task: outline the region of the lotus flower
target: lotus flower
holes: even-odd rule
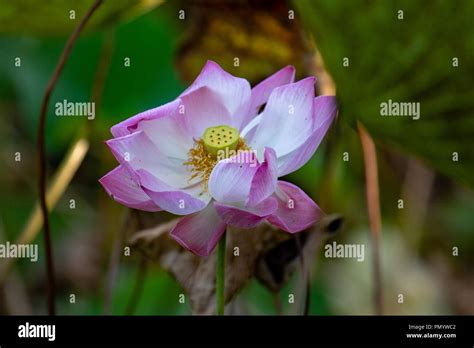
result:
[[[247,80],[228,74],[214,61],[208,61],[194,82],[173,101],[130,118],[112,127],[111,132],[114,138],[106,142],[120,165],[99,180],[112,199],[128,207],[152,212],[164,210],[177,215],[184,215],[171,232],[172,237],[184,247],[201,256],[209,256],[228,225],[243,228],[251,228],[266,220],[286,232],[295,233],[307,229],[317,221],[323,214],[315,202],[295,185],[277,179],[300,168],[312,157],[333,120],[337,110],[335,96],[314,96],[315,77],[309,77],[294,83],[295,69],[288,65],[252,88]]]

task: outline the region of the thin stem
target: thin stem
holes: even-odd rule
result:
[[[216,315],[224,315],[225,295],[225,275],[226,241],[226,236],[227,232],[225,231],[221,238],[219,242],[218,247],[216,266]]]
[[[275,314],[279,316],[282,315],[282,305],[280,296],[279,292],[274,292],[273,295],[273,301],[275,309]]]
[[[52,210],[67,188],[83,160],[89,148],[89,141],[84,137],[80,137],[72,143],[58,168],[52,178],[47,190],[46,199],[49,212]],[[22,231],[15,241],[16,244],[29,244],[35,239],[43,224],[43,219],[41,209],[39,203],[36,203]],[[14,264],[17,258],[9,258],[0,263],[0,283],[6,279]]]
[[[87,121],[84,127],[78,131],[78,137],[70,146],[67,152],[53,176],[46,192],[46,199],[49,213],[52,211],[72,180],[88,151],[90,145],[88,138],[92,130],[93,122]],[[107,31],[104,36],[101,57],[96,72],[92,89],[91,100],[96,106],[96,110],[100,107],[103,91],[113,52],[114,42],[114,33],[111,31]],[[43,219],[39,201],[34,207],[22,231],[16,240],[15,244],[29,244],[35,239],[43,224]],[[14,258],[9,258],[0,263],[0,283],[6,278],[14,263],[18,259]]]
[[[138,303],[144,287],[146,277],[147,269],[147,260],[145,255],[142,255],[134,284],[133,290],[128,303],[125,310],[125,315],[133,315]]]
[[[104,294],[103,311],[104,315],[111,315],[112,310],[114,291],[115,284],[118,276],[120,262],[123,251],[124,242],[131,223],[131,211],[127,209],[124,214],[120,225],[121,227],[114,241],[110,254],[108,269],[106,277],[106,281]]]
[[[379,198],[378,175],[378,170],[375,143],[360,122],[357,125],[363,152],[365,166],[366,188],[368,216],[370,225],[373,251],[373,264],[374,286],[374,304],[376,314],[381,315],[383,312],[383,303],[382,282],[381,271],[380,248],[381,224],[380,202]]]
[[[305,293],[304,300],[303,315],[306,316],[309,314],[310,302],[310,292],[311,288],[310,273],[306,266],[303,252],[303,248],[299,234],[295,234],[294,236],[298,252],[301,266],[301,270],[303,281],[305,285]]]
[[[97,65],[96,71],[90,97],[92,102],[96,104],[96,111],[101,107],[103,94],[105,88],[105,84],[109,73],[110,68],[110,64],[113,56],[115,45],[115,33],[112,29],[108,29],[103,35],[102,40],[102,46],[99,61]],[[90,132],[95,122],[86,122],[86,132]]]
[[[54,267],[50,227],[46,197],[46,176],[45,143],[45,130],[47,110],[49,99],[67,60],[80,33],[91,16],[103,1],[97,0],[88,11],[69,38],[63,51],[59,61],[47,86],[42,102],[40,110],[38,131],[37,136],[37,150],[38,184],[40,205],[42,213],[44,225],[44,239],[46,255],[46,265],[48,285],[48,313],[55,316],[55,305],[54,301],[55,295],[55,286]]]

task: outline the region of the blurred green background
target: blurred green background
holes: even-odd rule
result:
[[[474,314],[474,114],[474,32],[468,13],[474,13],[474,2],[410,1],[237,1],[222,2],[212,1],[135,1],[107,1],[78,40],[53,93],[48,112],[46,142],[49,178],[56,170],[76,137],[85,134],[91,143],[87,156],[51,214],[59,292],[57,302],[60,314],[103,314],[111,254],[127,210],[108,198],[97,180],[115,166],[115,160],[102,142],[110,138],[109,127],[137,113],[173,100],[196,75],[207,59],[215,60],[231,73],[250,79],[252,85],[289,63],[296,67],[298,78],[316,74],[320,93],[333,85],[322,77],[331,75],[340,105],[339,117],[313,158],[301,169],[285,178],[299,185],[328,213],[341,213],[346,221],[343,230],[333,239],[340,243],[365,243],[370,250],[362,154],[354,122],[361,121],[375,139],[378,152],[382,218],[382,259],[386,314]],[[24,227],[36,201],[35,146],[39,109],[44,90],[69,35],[92,1],[30,1],[6,2],[0,0],[0,157],[4,167],[0,172],[0,240],[15,240]],[[321,251],[315,258],[310,314],[373,314],[370,254],[361,264],[352,259],[325,259]],[[21,259],[3,284],[0,299],[0,314],[45,313],[44,262],[31,263]],[[149,264],[134,314],[190,314],[189,305],[174,300],[184,290],[156,264]],[[121,258],[110,306],[112,314],[126,314],[140,268],[140,258],[136,254]],[[101,72],[105,80],[94,120],[54,116],[55,101],[89,101]],[[244,314],[275,314],[271,293],[253,279],[236,300]],[[421,120],[379,117],[379,105],[388,99],[421,102]],[[296,285],[296,275],[279,294],[284,300]],[[69,303],[69,294],[76,294],[76,304]],[[288,304],[283,306],[285,314],[294,312]],[[398,199],[404,199],[404,209],[398,209]],[[459,161],[452,161],[452,152],[458,152]],[[404,295],[404,304],[397,303],[399,293]],[[71,9],[76,10],[76,19],[69,19]],[[75,209],[70,209],[70,198],[76,201]],[[21,162],[15,161],[16,152],[21,152]],[[453,247],[459,248],[459,256],[453,256]],[[15,66],[16,57],[21,58],[21,66]],[[343,58],[349,58],[349,67],[343,64]],[[233,66],[237,56],[241,64]],[[453,67],[453,57],[460,63]],[[128,57],[131,66],[123,65]]]

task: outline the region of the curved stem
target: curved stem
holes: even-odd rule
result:
[[[374,304],[376,314],[381,315],[383,312],[383,299],[381,274],[380,247],[381,225],[381,219],[379,193],[378,182],[378,169],[375,145],[371,137],[359,121],[357,125],[363,152],[365,166],[366,186],[368,216],[370,225],[373,251],[373,264],[374,286]]]
[[[91,16],[103,1],[97,0],[88,11],[69,38],[63,51],[59,61],[47,86],[42,102],[40,110],[38,131],[37,136],[38,181],[39,197],[44,226],[44,239],[46,255],[46,262],[48,286],[48,313],[55,316],[55,305],[54,301],[55,293],[55,286],[54,267],[50,227],[49,222],[48,209],[46,199],[46,170],[45,147],[45,130],[47,110],[49,99],[75,43],[80,33]]]
[[[227,232],[225,231],[220,240],[218,246],[216,265],[216,315],[224,315],[225,295],[225,269],[226,247],[226,236]]]

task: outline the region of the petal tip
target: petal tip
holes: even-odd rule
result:
[[[294,65],[289,65],[285,66],[282,70],[282,71],[286,72],[290,72],[289,73],[294,75],[296,73],[296,69]]]
[[[314,76],[309,76],[305,78],[300,80],[300,82],[305,83],[311,84],[309,83],[315,84],[316,80],[316,77]]]

